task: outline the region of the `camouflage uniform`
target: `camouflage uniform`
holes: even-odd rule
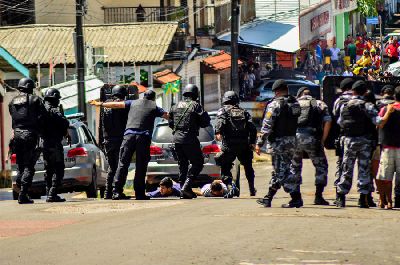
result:
[[[343,195],[348,194],[352,186],[353,172],[356,158],[358,161],[358,192],[361,194],[369,194],[371,182],[370,175],[370,160],[371,156],[372,142],[367,135],[363,136],[359,136],[355,137],[345,136],[343,140],[344,146],[344,152],[342,168],[342,174],[340,180],[337,185],[337,193]],[[381,120],[374,105],[370,103],[365,103],[365,113],[372,122],[373,124],[378,125]],[[343,126],[344,120],[342,116],[343,106],[340,111],[340,115],[338,123],[342,128]],[[362,97],[358,96],[353,96],[351,100],[362,100]]]
[[[269,183],[269,189],[278,190],[282,186],[287,193],[300,192],[300,179],[296,179],[294,175],[290,174],[290,166],[296,147],[296,137],[294,136],[272,137],[275,128],[274,127],[275,123],[281,112],[281,106],[279,100],[275,99],[267,106],[266,112],[258,141],[257,140],[257,145],[262,146],[267,139],[267,152],[271,154],[272,158],[272,167],[273,165],[272,177]],[[300,114],[300,107],[297,102],[294,104],[297,109]]]
[[[319,185],[326,186],[328,177],[328,164],[324,149],[321,143],[321,134],[318,135],[316,128],[305,127],[307,128],[298,128],[296,135],[297,143],[297,147],[291,163],[291,174],[295,175],[295,179],[301,179],[303,152],[307,153],[313,164],[316,169],[315,180],[315,185]],[[321,132],[322,130],[323,123],[330,122],[332,121],[327,105],[323,102],[319,100],[316,100],[317,108],[319,112],[319,118],[321,118]],[[313,98],[309,95],[298,98],[298,100],[312,100]]]
[[[343,155],[344,151],[344,137],[340,134],[337,140],[337,144],[336,153],[338,157],[335,175],[334,186],[335,187],[336,187],[340,180],[342,173]],[[352,91],[346,91],[334,102],[333,113],[334,118],[337,122],[340,114],[340,110],[346,102],[348,102],[352,97]]]

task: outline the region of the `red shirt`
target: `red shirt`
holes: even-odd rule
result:
[[[360,42],[356,44],[356,55],[362,56],[365,48],[366,47],[365,43],[361,42]]]
[[[398,57],[398,51],[397,53],[398,44],[394,45],[393,43],[389,45],[386,49],[386,53],[387,53],[389,57]]]

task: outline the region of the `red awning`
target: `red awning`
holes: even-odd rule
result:
[[[130,85],[136,86],[138,89],[138,93],[140,93],[138,94],[143,93],[147,91],[147,88],[145,86],[141,85],[136,82],[131,82]]]

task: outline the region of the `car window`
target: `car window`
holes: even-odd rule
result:
[[[172,129],[166,124],[161,124],[156,127],[153,133],[153,135],[152,140],[157,143],[172,143],[173,141]],[[214,130],[212,126],[208,126],[210,127],[202,128],[200,129],[198,139],[199,137],[200,142],[206,142],[213,141],[214,139]]]
[[[78,131],[81,137],[84,144],[90,143],[89,142],[89,140],[86,135],[81,126],[80,128],[79,126]]]
[[[82,126],[81,128],[82,128],[85,135],[88,141],[88,143],[93,144],[95,144],[92,137],[90,132],[89,131],[86,126]]]
[[[68,133],[71,139],[71,143],[72,145],[80,143],[79,142],[79,136],[77,131],[76,128],[72,127],[71,126],[68,130]],[[64,138],[62,142],[63,146],[68,146],[69,144],[66,138]]]

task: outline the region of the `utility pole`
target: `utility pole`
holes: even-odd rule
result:
[[[86,96],[85,89],[85,79],[84,52],[83,23],[84,10],[85,2],[87,0],[76,0],[76,26],[75,30],[76,36],[76,57],[77,79],[77,86],[78,92],[77,90],[78,102],[78,111],[84,114],[84,120],[88,119],[87,118]]]
[[[239,95],[240,91],[239,85],[238,66],[238,48],[239,26],[239,20],[240,12],[239,1],[241,0],[232,0],[231,3],[231,61],[231,89]]]

